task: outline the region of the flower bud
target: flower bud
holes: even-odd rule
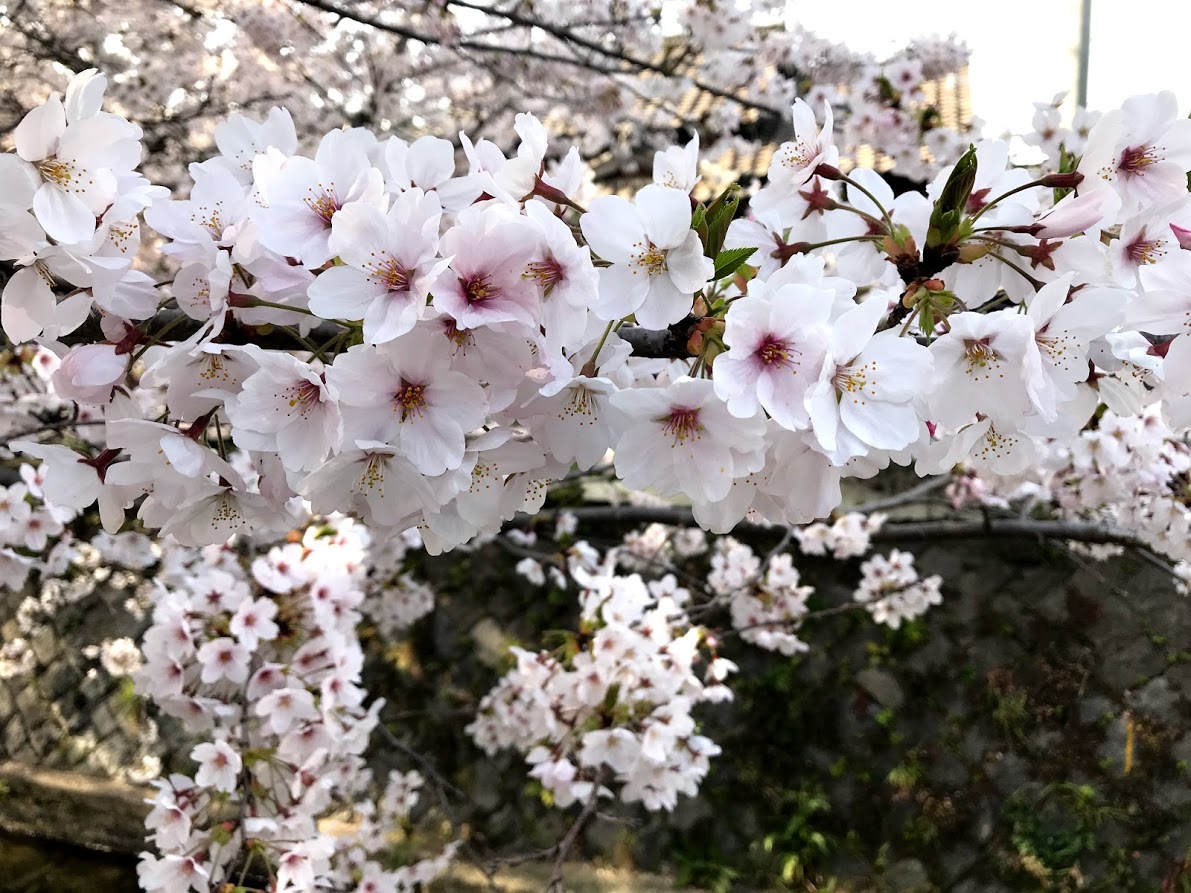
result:
[[[935,204],[930,217],[927,239],[927,248],[955,242],[961,222],[964,218],[968,202],[974,186],[977,172],[977,156],[974,146],[969,146],[968,150],[955,165]]]
[[[835,166],[824,163],[820,163],[814,170],[813,175],[818,176],[829,181],[837,181],[843,179],[844,174]]]
[[[1049,188],[1054,188],[1067,189],[1077,187],[1084,179],[1084,175],[1077,171],[1068,171],[1070,172],[1054,173],[1045,175],[1038,181],[1038,185]]]
[[[76,346],[66,354],[52,380],[57,393],[65,398],[85,403],[102,404],[107,402],[114,387],[123,380],[128,370],[129,355],[117,353],[117,345],[101,343]]]
[[[1086,230],[1099,224],[1106,214],[1105,204],[1108,199],[1116,196],[1109,190],[1098,190],[1079,194],[1068,194],[1034,224],[1028,228],[1029,233],[1039,239],[1055,239],[1064,238]]]

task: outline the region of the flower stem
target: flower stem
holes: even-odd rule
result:
[[[855,188],[873,202],[880,212],[890,234],[894,232],[894,225],[889,213],[877,199],[873,193],[858,182],[846,175],[842,175],[840,178],[843,182]]]

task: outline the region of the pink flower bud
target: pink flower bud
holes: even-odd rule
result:
[[[1080,194],[1071,194],[1066,197],[1040,218],[1036,224],[1030,228],[1032,234],[1039,239],[1058,239],[1070,236],[1096,226],[1113,210],[1106,205],[1116,196],[1111,190],[1097,190]]]
[[[129,354],[117,354],[116,345],[101,343],[76,346],[69,351],[62,361],[52,380],[55,389],[60,396],[80,402],[102,404],[108,401],[113,387],[123,379],[128,371]]]
[[[1170,227],[1176,238],[1181,248],[1191,250],[1191,230],[1171,223]]]

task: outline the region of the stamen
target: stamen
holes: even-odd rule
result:
[[[840,400],[849,397],[853,403],[864,405],[866,397],[876,398],[877,394],[875,387],[877,368],[877,361],[870,361],[858,366],[851,364],[838,366],[832,380]]]
[[[303,200],[315,215],[319,217],[326,226],[330,226],[334,214],[340,209],[332,192],[328,190],[316,195],[312,190]]]
[[[766,367],[773,367],[784,368],[798,365],[791,355],[800,353],[787,342],[772,335],[766,335],[755,351],[756,355]]]
[[[469,304],[481,303],[500,296],[501,290],[490,282],[488,275],[479,275],[466,278],[460,278],[459,282]]]
[[[699,408],[672,407],[668,416],[657,420],[663,422],[663,431],[673,436],[673,445],[684,443],[688,438],[701,439],[701,434],[704,429],[699,418],[700,412]]]
[[[285,392],[278,396],[283,396],[292,411],[290,415],[296,412],[304,416],[308,414],[320,401],[321,392],[319,387],[313,382],[304,379],[295,383]]]
[[[635,276],[642,269],[650,277],[658,276],[667,270],[665,253],[651,242],[639,242],[633,245],[635,250],[632,259],[631,268]]]
[[[1163,147],[1149,146],[1136,146],[1126,148],[1122,153],[1116,169],[1127,176],[1135,175],[1140,176],[1145,174],[1147,169],[1150,165],[1164,160]]]
[[[1138,265],[1145,265],[1154,264],[1166,254],[1166,249],[1161,239],[1146,239],[1144,229],[1126,248],[1126,254],[1132,262]]]
[[[543,260],[530,263],[522,278],[537,279],[543,288],[545,296],[549,296],[553,288],[559,283],[565,280],[565,273],[560,263],[552,255]]]
[[[966,373],[978,379],[989,379],[994,371],[998,371],[998,377],[1003,378],[1005,374],[1000,371],[1002,358],[990,345],[988,339],[970,339],[964,341],[967,364]]]
[[[411,278],[410,273],[395,257],[385,256],[379,260],[371,261],[367,269],[371,280],[383,285],[389,292],[400,292],[409,290]],[[371,256],[376,257],[375,252]]]
[[[425,384],[415,384],[402,378],[400,386],[393,398],[394,411],[400,410],[401,416],[401,421],[405,422],[412,417],[421,417],[427,407],[426,388]]]

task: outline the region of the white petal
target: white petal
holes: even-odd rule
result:
[[[606,321],[611,321],[622,318],[634,313],[641,307],[650,291],[650,278],[643,273],[625,264],[599,269],[599,297],[590,309],[596,316]]]
[[[637,213],[643,222],[646,235],[657,246],[664,249],[674,248],[682,244],[690,231],[691,217],[691,201],[689,196],[680,190],[651,184],[643,188],[636,196]]]
[[[100,110],[107,83],[107,78],[96,69],[87,69],[74,76],[68,84],[65,97],[65,114],[67,120],[73,122],[96,115]]]
[[[327,270],[319,274],[308,288],[309,308],[312,312],[325,319],[335,319],[362,320],[373,302],[385,295],[387,290],[383,283],[377,282],[360,270],[353,267],[339,266]]]
[[[593,252],[605,260],[618,264],[628,262],[636,244],[642,243],[637,250],[644,246],[645,233],[642,223],[632,205],[626,200],[618,196],[601,196],[592,201],[588,212],[581,217],[580,224],[584,236]]]
[[[432,189],[452,177],[455,171],[454,146],[446,140],[428,135],[415,140],[410,146],[406,158],[406,172],[412,184],[427,190]]]
[[[40,335],[46,327],[52,325],[55,319],[56,299],[50,287],[34,268],[26,267],[16,272],[5,286],[0,303],[0,322],[8,338],[15,343],[28,341]]]
[[[48,183],[44,183],[34,197],[33,210],[38,220],[48,235],[60,242],[68,244],[75,244],[86,241],[94,235],[96,227],[96,217],[83,201],[76,196],[65,193]]]
[[[20,157],[28,161],[39,161],[54,154],[59,140],[66,127],[66,114],[58,97],[53,97],[43,105],[30,111],[14,130],[13,137],[16,149]]]
[[[703,246],[697,233],[688,229],[683,241],[676,247],[666,253],[666,264],[669,275],[677,288],[687,294],[692,294],[700,289],[714,273],[714,262],[709,258],[703,256]]]

